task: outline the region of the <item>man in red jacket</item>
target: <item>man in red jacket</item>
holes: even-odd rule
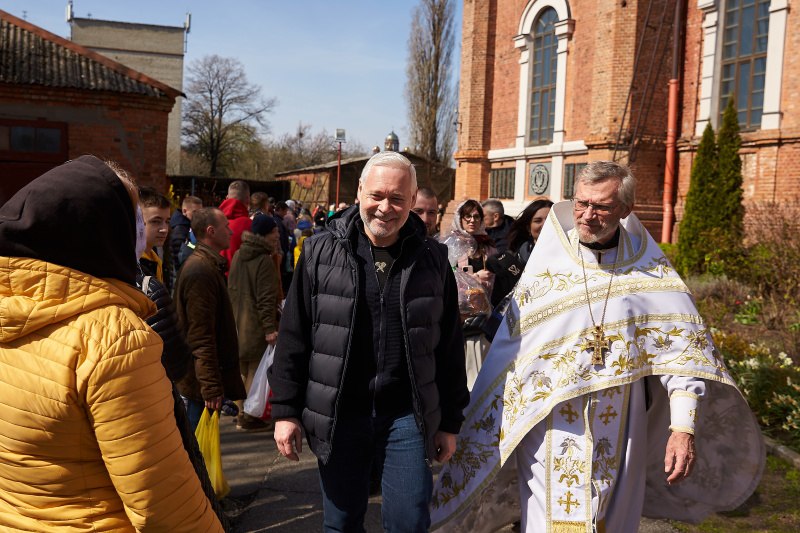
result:
[[[230,228],[233,232],[228,249],[222,251],[221,255],[226,258],[227,264],[225,271],[225,275],[227,276],[233,256],[241,245],[243,231],[250,229],[252,221],[249,217],[248,207],[250,199],[250,193],[248,184],[241,180],[236,180],[229,185],[226,199],[221,203],[219,207],[228,219]]]

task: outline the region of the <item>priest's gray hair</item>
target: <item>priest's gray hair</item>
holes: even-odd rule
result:
[[[581,182],[589,184],[605,181],[609,179],[618,179],[620,183],[617,193],[618,199],[629,208],[634,207],[635,197],[636,181],[629,167],[612,161],[595,161],[588,164],[581,170],[576,179],[576,183]]]
[[[411,178],[413,191],[417,191],[417,180],[415,167],[408,158],[397,152],[391,151],[383,151],[372,156],[368,161],[362,171],[359,182],[363,183],[373,167],[380,166],[402,169],[407,170]]]

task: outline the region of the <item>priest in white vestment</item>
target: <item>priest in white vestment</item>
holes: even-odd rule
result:
[[[434,530],[488,532],[519,519],[525,532],[636,532],[641,515],[697,522],[709,513],[737,507],[756,489],[764,465],[764,447],[756,420],[726,370],[686,286],[632,212],[636,185],[630,170],[616,163],[601,161],[588,164],[577,177],[574,200],[555,204],[515,292],[514,300],[501,326],[474,387],[455,455],[440,473],[434,492],[432,516]]]

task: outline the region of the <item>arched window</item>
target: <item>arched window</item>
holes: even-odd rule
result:
[[[530,122],[528,140],[531,146],[552,143],[555,115],[557,59],[557,41],[555,27],[558,17],[555,8],[546,8],[540,14],[533,25],[532,60],[532,67],[530,105]]]
[[[734,96],[740,127],[744,129],[753,129],[761,127],[767,62],[767,54],[770,0],[727,0],[725,4],[724,25],[722,44],[719,109],[720,117],[730,98]]]

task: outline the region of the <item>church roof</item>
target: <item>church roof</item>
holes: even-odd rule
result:
[[[147,96],[175,98],[182,95],[180,91],[107,57],[0,10],[0,83],[29,85],[143,95]]]

